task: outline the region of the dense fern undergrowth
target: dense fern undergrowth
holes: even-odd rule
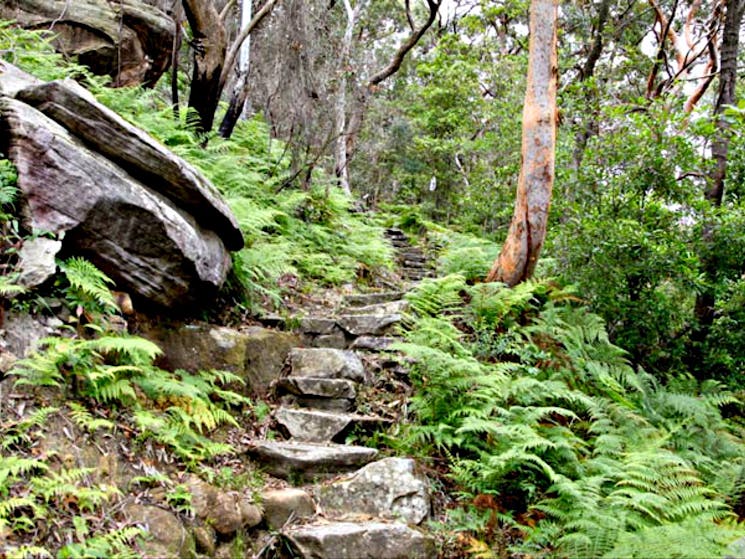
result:
[[[411,308],[400,349],[411,359],[414,394],[411,404],[412,424],[397,434],[397,444],[415,450],[425,461],[433,459],[459,494],[461,507],[449,511],[446,527],[462,529],[471,552],[477,557],[506,557],[516,554],[533,557],[718,557],[745,531],[733,510],[740,508],[745,450],[739,427],[723,418],[721,407],[736,404],[736,398],[715,381],[699,383],[686,377],[663,386],[650,375],[629,365],[624,351],[610,343],[602,319],[581,306],[576,295],[547,281],[526,282],[510,290],[497,284],[468,285],[463,274],[423,282],[409,297]]]

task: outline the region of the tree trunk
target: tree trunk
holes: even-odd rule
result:
[[[354,29],[360,12],[367,1],[359,0],[357,4],[353,9],[349,0],[344,0],[347,21],[341,47],[340,58],[340,73],[338,91],[334,109],[335,119],[335,173],[339,181],[339,185],[347,195],[351,195],[348,165],[346,136],[347,126],[346,114],[347,110],[347,89],[348,85],[347,74],[353,38]]]
[[[229,105],[219,128],[219,135],[226,139],[230,138],[238,121],[241,117],[244,111],[245,103],[248,97],[249,89],[247,79],[247,75],[241,75],[238,80],[234,88],[233,93],[230,99]]]
[[[243,114],[246,100],[248,96],[248,78],[250,58],[250,43],[251,39],[249,35],[240,47],[238,63],[238,76],[234,85],[228,108],[219,129],[219,135],[226,139],[230,138],[237,123]],[[252,19],[252,0],[243,0],[241,4],[241,29],[245,29],[249,26]]]
[[[729,143],[731,134],[730,125],[723,116],[726,106],[735,104],[735,90],[737,75],[737,63],[739,44],[739,36],[745,5],[745,0],[727,0],[725,20],[721,49],[721,56],[718,94],[713,114],[717,117],[715,138],[712,144],[712,157],[716,162],[705,197],[715,209],[720,207],[723,201]],[[697,324],[693,337],[695,342],[702,342],[707,336],[714,319],[715,296],[711,286],[697,295],[694,311]],[[714,284],[718,265],[709,252],[702,256],[703,271],[709,283]],[[712,223],[705,223],[703,229],[704,246],[712,245],[714,233]]]
[[[498,281],[513,286],[531,277],[535,269],[544,241],[554,179],[555,148],[557,124],[556,94],[558,73],[557,56],[557,34],[558,0],[532,0],[530,12],[530,31],[527,88],[524,104],[522,138],[522,162],[513,217],[507,237],[500,254],[486,278],[487,282]]]
[[[413,20],[408,1],[406,5],[406,12],[411,31],[407,38],[401,43],[386,65],[370,77],[365,85],[357,88],[356,96],[357,103],[347,121],[346,128],[344,132],[346,151],[344,156],[347,167],[354,154],[357,138],[362,126],[367,103],[371,94],[386,80],[397,72],[408,54],[418,43],[427,31],[434,23],[443,0],[426,0],[428,11],[427,20],[418,28],[412,26]]]
[[[206,132],[212,129],[215,114],[222,90],[220,82],[227,49],[227,40],[223,23],[211,0],[183,0],[186,16],[193,34],[194,66],[188,103],[189,107],[195,110],[198,116],[198,131]]]

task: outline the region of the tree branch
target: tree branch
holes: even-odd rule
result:
[[[379,84],[398,71],[408,53],[418,42],[424,34],[434,22],[443,0],[427,0],[427,4],[429,9],[429,14],[425,23],[418,29],[414,29],[407,39],[402,43],[387,66],[375,74],[368,80],[367,85],[368,89]]]
[[[258,24],[268,15],[279,0],[268,0],[264,6],[260,9],[249,23],[239,34],[231,47],[226,57],[222,72],[220,78],[220,88],[222,89],[227,81],[228,75],[233,68],[243,43]]]

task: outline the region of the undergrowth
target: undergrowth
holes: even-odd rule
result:
[[[0,545],[7,558],[20,557],[139,557],[144,533],[140,528],[108,513],[122,495],[118,487],[96,482],[93,468],[74,467],[59,451],[39,446],[55,417],[76,427],[78,431],[94,438],[102,433],[123,434],[134,452],[152,445],[179,459],[186,467],[205,469],[212,458],[234,452],[230,445],[212,440],[209,435],[220,425],[238,426],[237,411],[250,409],[250,400],[226,387],[242,383],[238,376],[224,371],[204,371],[192,374],[185,371],[168,372],[153,365],[161,350],[149,340],[108,330],[106,318],[116,312],[115,301],[107,286],[111,281],[87,261],[77,258],[61,263],[65,281],[62,290],[68,305],[77,309],[67,336],[45,338],[30,356],[19,361],[9,373],[18,393],[39,392],[37,400],[54,403],[0,422]],[[177,512],[181,504],[168,502]],[[64,534],[64,539],[55,538],[55,534]]]
[[[394,443],[422,457],[440,456],[446,461],[447,477],[459,491],[461,507],[449,514],[448,527],[461,526],[472,553],[480,557],[506,557],[512,554],[540,557],[720,557],[729,544],[745,533],[733,511],[745,455],[740,432],[721,416],[721,407],[738,401],[715,381],[699,383],[688,377],[663,385],[648,374],[629,365],[624,351],[610,343],[602,320],[579,305],[576,295],[549,282],[527,282],[509,290],[498,284],[467,285],[463,275],[454,275],[423,282],[409,297],[411,311],[405,322],[405,341],[399,348],[411,359],[414,388],[411,409],[414,421]]]

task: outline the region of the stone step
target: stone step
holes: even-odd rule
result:
[[[359,314],[346,314],[337,317],[337,324],[345,331],[355,336],[370,335],[381,335],[390,330],[392,326],[400,322],[402,318],[401,314],[381,315]]]
[[[356,515],[363,515],[400,521],[410,524],[420,524],[429,517],[431,510],[431,501],[427,479],[416,471],[416,464],[413,459],[390,457],[369,464],[355,472],[317,487],[316,492],[317,501],[326,516],[341,519]]]
[[[390,302],[402,299],[405,293],[401,291],[391,291],[387,292],[380,292],[360,294],[351,294],[344,297],[344,303],[345,307],[357,307]]]
[[[414,260],[426,260],[426,257],[423,251],[419,248],[411,247],[411,248],[404,250],[398,252],[398,256],[404,258]]]
[[[379,316],[400,314],[409,308],[409,303],[405,300],[398,300],[382,303],[377,303],[369,305],[347,309],[343,311],[345,315],[370,315]]]
[[[277,393],[286,395],[281,398],[282,403],[288,406],[318,409],[329,411],[348,411],[353,408],[356,395],[355,383],[345,379],[336,379],[290,376],[279,380],[277,387]]]
[[[360,336],[354,340],[350,349],[357,350],[372,351],[376,352],[389,350],[394,343],[401,341],[401,338],[378,336]]]
[[[336,327],[336,321],[334,318],[320,317],[311,317],[313,316],[300,319],[299,329],[305,333],[314,334],[320,334],[324,335],[333,333]]]
[[[349,445],[308,443],[293,441],[258,441],[247,448],[247,454],[261,463],[267,473],[276,477],[300,481],[311,481],[316,478],[329,477],[341,473],[353,471],[374,460],[379,452],[373,448]]]
[[[320,398],[335,399],[348,399],[353,400],[356,396],[355,382],[345,379],[321,378],[315,377],[289,376],[280,380],[278,384],[278,390],[295,395]]]
[[[292,376],[321,378],[346,379],[358,382],[364,382],[366,378],[364,367],[358,356],[352,351],[328,348],[293,348],[290,352],[288,357]]]
[[[377,521],[365,522],[320,522],[290,528],[283,533],[300,557],[304,559],[431,559],[437,556],[433,539],[418,530],[399,523],[388,523]]]
[[[391,421],[374,416],[340,413],[326,411],[281,407],[274,412],[275,420],[289,433],[292,439],[304,442],[324,443],[333,441],[341,442],[353,427],[358,426],[368,429]]]

